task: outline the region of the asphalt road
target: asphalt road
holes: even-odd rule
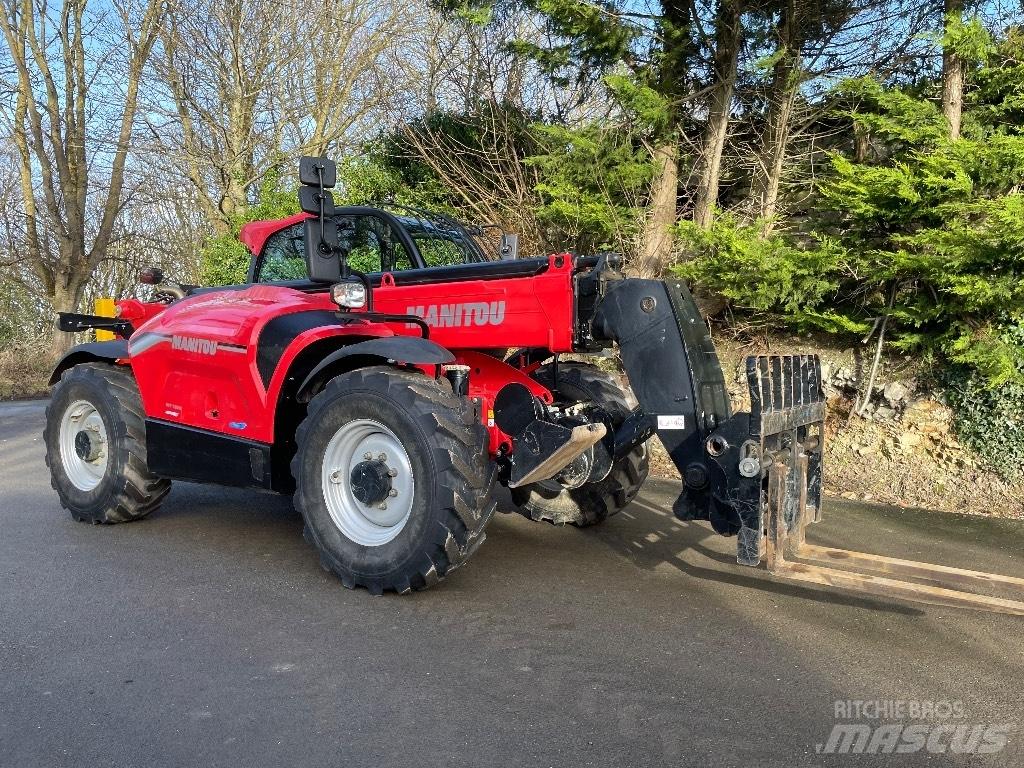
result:
[[[670,515],[671,486],[653,482],[634,505],[598,529],[553,528],[513,515],[498,516],[474,560],[436,589],[402,598],[348,591],[320,568],[288,498],[178,483],[160,511],[139,523],[102,527],[77,524],[59,508],[43,463],[41,402],[0,405],[0,767],[45,766],[597,766],[1024,765],[1024,619],[867,599],[771,581],[765,573],[734,565],[732,543],[700,524],[679,524]],[[1024,576],[1024,523],[832,504],[814,536],[820,542]],[[931,753],[826,756],[817,753],[837,722],[836,701],[961,702],[962,725],[1012,725],[1006,747],[990,756]],[[902,716],[899,724],[938,724]]]

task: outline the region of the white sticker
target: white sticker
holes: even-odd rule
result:
[[[685,428],[685,422],[684,415],[658,415],[657,420],[657,430],[681,430]]]

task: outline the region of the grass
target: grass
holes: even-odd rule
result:
[[[48,388],[47,381],[53,369],[53,359],[49,337],[38,339],[28,339],[0,348],[0,400],[18,399],[45,396]]]

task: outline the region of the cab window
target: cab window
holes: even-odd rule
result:
[[[256,278],[257,282],[268,282],[301,280],[307,278],[307,270],[304,257],[303,223],[293,225],[270,236],[264,245],[259,272]]]
[[[349,266],[353,269],[367,273],[412,269],[414,265],[410,255],[389,223],[383,219],[372,215],[347,215],[337,217],[340,245],[347,254]]]
[[[338,227],[339,245],[346,254],[350,268],[366,273],[414,269],[414,263],[409,253],[389,223],[383,219],[372,215],[342,215],[335,218]],[[256,279],[260,283],[305,280],[308,274],[304,258],[304,223],[298,223],[278,232],[268,238],[263,249]]]
[[[430,267],[441,267],[465,263],[472,260],[462,244],[454,239],[428,234],[419,235],[414,234],[413,239],[423,259],[425,266]]]

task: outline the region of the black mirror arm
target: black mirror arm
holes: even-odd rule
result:
[[[323,180],[323,166],[321,162],[316,165],[319,184],[319,213],[320,235],[320,248],[327,246],[325,234],[325,192]]]

